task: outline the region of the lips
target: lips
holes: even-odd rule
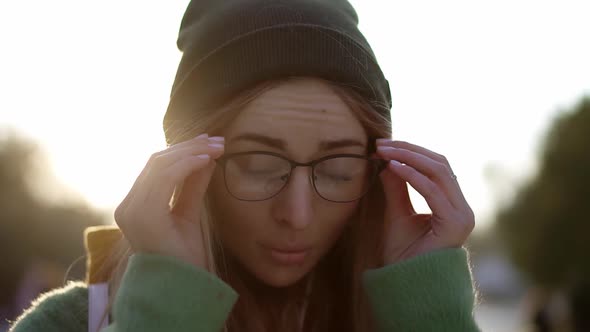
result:
[[[305,260],[309,254],[311,248],[307,247],[297,246],[298,247],[293,246],[291,247],[265,247],[266,251],[270,253],[270,257],[276,264],[283,265],[300,265],[305,262]]]
[[[285,253],[299,253],[304,252],[309,250],[309,248],[307,247],[268,247],[272,250],[273,250]]]

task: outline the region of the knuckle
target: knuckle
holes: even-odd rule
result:
[[[435,168],[435,169],[438,174],[442,174],[448,176],[452,175],[451,174],[450,168],[445,165],[445,164],[437,162]]]
[[[151,154],[149,159],[148,162],[153,162],[161,160],[164,155],[169,152],[170,152],[170,148],[162,150],[153,153]]]
[[[162,152],[160,151],[158,152],[154,152],[156,153],[151,154],[148,160],[149,163],[150,161],[150,163],[157,159],[161,154]]]
[[[473,231],[475,227],[475,223],[474,222],[470,222],[469,224],[468,222],[467,229],[469,235],[472,231]]]
[[[425,195],[430,198],[433,197],[435,197],[438,193],[439,190],[437,185],[433,182],[432,181],[428,181],[425,187]]]
[[[165,167],[166,163],[167,156],[160,154],[160,155],[153,157],[155,158],[151,161],[151,165],[150,166],[156,169],[160,169]]]
[[[462,215],[460,219],[462,222],[460,223],[461,227],[461,232],[465,237],[467,236],[474,230],[475,226],[475,222],[473,217],[472,216],[473,214],[470,208],[466,213]]]
[[[154,157],[152,161],[152,164],[156,165],[160,164],[165,157],[162,155],[158,155]]]
[[[124,222],[126,214],[126,209],[123,205],[119,205],[115,210],[114,213],[115,222],[120,223]]]
[[[475,227],[475,220],[473,215],[472,212],[466,224],[469,231],[472,231]]]

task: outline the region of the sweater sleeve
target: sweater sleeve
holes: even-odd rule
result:
[[[414,257],[406,261],[365,272],[364,277],[364,285],[380,332],[395,331],[479,331],[474,319],[473,314],[475,295],[466,250],[462,249],[446,249]]]
[[[53,290],[40,296],[32,304],[16,321],[8,331],[12,332],[82,332],[87,330],[87,306],[85,305],[88,301],[86,285],[80,282],[71,282],[65,287]]]
[[[136,254],[130,257],[127,269],[115,299],[113,314],[114,322],[102,331],[108,332],[189,331],[217,332],[221,330],[237,298],[237,293],[220,279],[205,270],[170,257],[148,254]]]

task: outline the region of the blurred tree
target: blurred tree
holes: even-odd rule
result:
[[[555,121],[544,141],[537,175],[519,191],[511,205],[500,212],[497,217],[497,227],[503,239],[505,239],[515,262],[532,281],[549,286],[558,286],[576,279],[590,280],[590,261],[588,257],[590,250],[590,215],[588,211],[590,204],[590,98],[585,98],[571,112],[563,112]]]
[[[505,241],[514,262],[532,283],[550,289],[579,290],[580,285],[589,285],[590,275],[590,214],[587,210],[590,206],[590,97],[585,97],[570,111],[562,112],[555,120],[541,146],[538,172],[532,180],[520,188],[511,204],[498,213],[496,226],[501,238]],[[589,299],[583,300],[576,298],[576,302],[587,303]],[[584,293],[590,295],[586,289]]]
[[[0,266],[0,308],[10,307],[25,272],[39,262],[57,267],[65,277],[67,267],[84,253],[82,233],[85,227],[104,223],[104,216],[81,203],[68,203],[57,206],[37,199],[31,188],[31,181],[35,180],[34,169],[35,163],[43,162],[37,145],[4,128],[0,137],[0,251],[2,259]],[[47,285],[55,287],[60,285]]]

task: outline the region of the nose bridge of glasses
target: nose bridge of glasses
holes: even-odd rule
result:
[[[316,195],[316,191],[313,182],[310,167],[298,167],[296,166],[291,169],[291,173],[284,186],[282,192],[283,198],[292,203],[288,204],[295,204],[298,206],[298,210],[297,214],[305,214],[308,209],[311,205],[312,197]],[[307,181],[303,180],[307,177]]]
[[[293,178],[294,173],[299,169],[300,172],[303,172],[302,176],[306,176],[308,180],[310,186],[314,187],[313,178],[313,166],[312,162],[305,163],[301,163],[293,161],[291,163],[291,168],[288,181],[292,182],[291,178]]]
[[[318,196],[331,202],[349,202],[363,196],[373,181],[377,164],[375,160],[370,160],[359,155],[333,155],[310,161],[304,163],[292,160],[276,153],[256,151],[228,155],[223,161],[224,169],[224,178],[227,189],[231,195],[238,199],[248,201],[257,201],[269,199],[279,194],[285,190],[290,191],[286,195],[292,198],[303,199],[303,195]],[[301,176],[308,177],[307,186]]]

